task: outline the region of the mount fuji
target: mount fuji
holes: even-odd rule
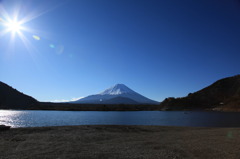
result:
[[[149,99],[132,90],[123,84],[116,84],[116,85],[112,87],[107,89],[99,94],[91,95],[88,96],[80,99],[76,101],[70,102],[73,103],[79,103],[98,104],[159,104],[159,102]]]

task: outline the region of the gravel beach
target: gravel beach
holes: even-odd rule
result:
[[[192,158],[190,159],[199,158],[210,159],[214,158],[223,159],[234,159],[240,157],[240,128],[205,128],[183,127],[142,126],[119,126],[109,125],[107,126],[102,125],[98,126],[74,126],[52,127],[18,128],[14,128],[4,131],[0,131],[0,159],[17,159],[21,158],[48,159],[52,158],[65,159],[74,159],[78,158],[85,159],[108,159],[106,158],[113,159],[146,159],[167,158],[171,159],[184,158]]]

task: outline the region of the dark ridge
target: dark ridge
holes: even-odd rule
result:
[[[37,100],[29,96],[22,93],[6,84],[2,82],[0,82],[0,109],[25,109],[30,107],[36,104],[37,102]]]
[[[159,105],[165,109],[210,109],[227,110],[240,109],[240,75],[235,76],[222,79],[221,79],[217,81],[211,85],[205,88],[194,93],[189,93],[188,96],[181,98],[172,98],[174,97],[167,98]]]

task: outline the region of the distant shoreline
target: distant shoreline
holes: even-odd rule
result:
[[[44,102],[40,102],[37,104],[26,109],[31,110],[54,110],[73,111],[152,111],[156,110],[157,111],[161,110],[160,106],[158,105],[151,105],[147,104],[137,105],[116,104],[82,104],[64,103],[58,103]]]
[[[177,106],[170,108],[172,107],[167,108],[163,107],[160,105],[154,105],[142,104],[136,105],[116,104],[83,104],[63,103],[42,102],[38,102],[31,106],[27,107],[19,107],[19,109],[8,107],[1,107],[0,110],[36,110],[63,111],[208,111],[229,112],[240,112],[240,109],[234,109],[236,108],[230,109],[225,109],[220,107],[214,108],[196,108],[176,107]]]
[[[16,107],[1,106],[0,110],[46,110],[67,111],[209,111],[230,112],[240,112],[240,108],[236,107],[228,107],[230,108],[222,107],[204,108],[190,107],[191,108],[185,107],[180,106],[178,107],[176,106],[172,107],[170,106],[166,107],[159,105],[139,104],[136,105],[132,104],[82,104],[66,103],[62,103],[42,102],[38,102],[27,107],[19,105],[19,107],[14,106]]]

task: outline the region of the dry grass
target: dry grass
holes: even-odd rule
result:
[[[128,159],[148,159],[167,158],[171,159],[184,158],[199,158],[210,159],[214,158],[223,159],[234,159],[240,157],[240,128],[197,128],[175,127],[145,126],[70,126],[68,127],[56,127],[34,128],[18,128],[0,132],[0,158],[6,159],[4,158],[17,159],[21,158],[48,159],[52,158],[65,159],[85,158],[90,159],[94,158],[101,159],[113,159],[117,158]]]

